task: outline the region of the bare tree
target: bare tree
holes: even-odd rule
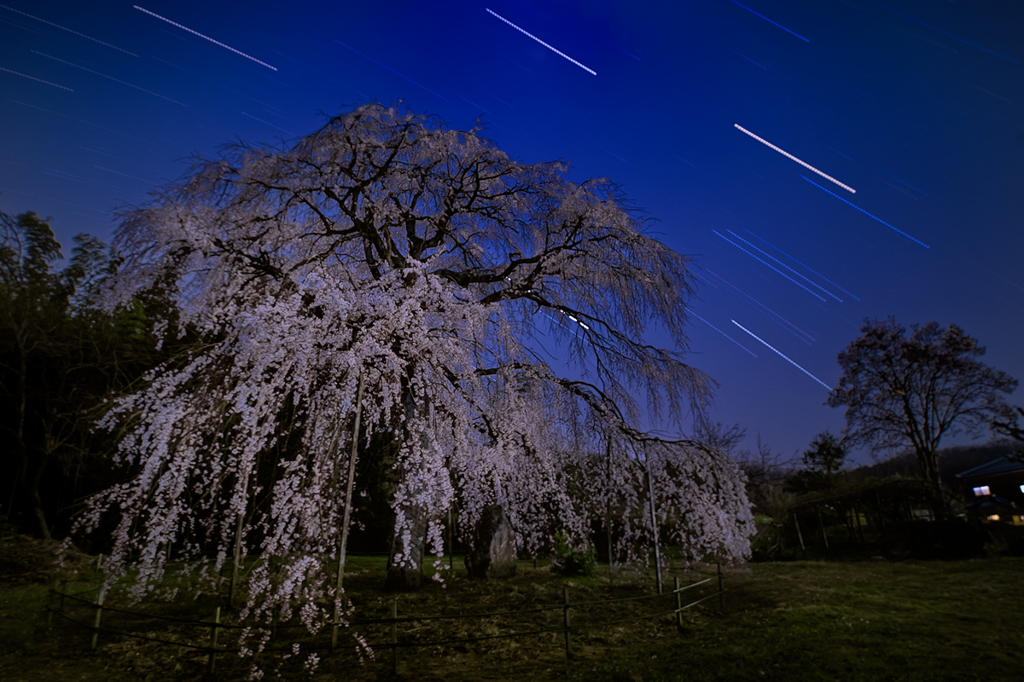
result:
[[[1024,430],[1019,425],[1019,418],[1024,416],[1024,408],[1017,406],[1013,406],[1012,411],[1003,416],[1001,419],[996,419],[991,423],[990,428],[995,432],[1009,437],[1019,444],[1016,450],[1008,456],[1015,460],[1020,461],[1024,460]]]
[[[873,453],[894,451],[909,444],[916,452],[920,473],[925,480],[938,484],[937,450],[942,437],[963,431],[978,436],[995,419],[1008,414],[1008,407],[1000,395],[1012,392],[1018,384],[1014,378],[979,362],[986,349],[955,324],[943,329],[935,322],[922,326],[913,325],[909,333],[891,317],[885,321],[865,321],[861,336],[837,356],[843,373],[826,404],[835,407],[846,406],[844,441],[851,445],[869,445]]]
[[[746,436],[746,430],[737,423],[727,427],[721,422],[710,423],[698,420],[695,426],[693,440],[712,448],[718,449],[730,456],[734,456],[736,448]]]

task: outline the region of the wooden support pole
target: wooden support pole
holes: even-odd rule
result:
[[[94,620],[94,631],[91,643],[91,649],[95,650],[98,644],[99,630],[101,622],[102,607],[105,597],[105,589],[101,589],[97,598],[96,605],[96,612]]]
[[[563,590],[564,601],[563,612],[564,642],[567,662],[571,657],[570,622],[570,617],[569,612],[570,604],[568,587],[564,585]]]
[[[397,676],[398,660],[397,609],[397,597],[392,602],[392,626],[391,631],[392,653],[392,672],[393,676]]]
[[[866,542],[864,536],[862,524],[858,507],[854,504],[853,509],[856,520],[856,524],[858,532],[862,546],[866,546]]]
[[[449,564],[450,573],[454,574],[453,562],[454,550],[454,531],[452,507],[450,506],[448,510],[448,524],[449,546],[448,548]]]
[[[805,560],[807,559],[806,548],[803,540],[798,521],[798,516],[794,511],[793,517],[795,528],[797,533],[803,556]]]
[[[724,576],[722,570],[721,562],[717,562],[717,569],[718,585],[719,595],[720,609],[724,611]]]
[[[825,531],[819,507],[816,506],[815,509],[817,517],[820,530],[824,541],[825,547],[827,550],[829,547],[827,535]]]
[[[346,483],[345,500],[339,546],[339,560],[336,581],[334,610],[332,624],[332,651],[337,645],[341,601],[343,590],[343,584],[351,511],[352,497],[359,438],[362,401],[364,386],[364,379],[362,371],[359,373],[355,417]]]
[[[656,516],[654,493],[653,483],[648,456],[645,452],[645,461],[648,487],[649,491],[649,507],[651,527],[655,554],[656,580],[658,594],[663,594],[663,589],[660,550],[658,527]]]
[[[207,672],[212,674],[215,669],[215,659],[218,636],[218,629],[221,613],[221,607],[216,607],[214,623],[211,629],[211,635],[210,644],[211,650],[208,655]]]
[[[683,627],[682,604],[682,597],[680,587],[680,581],[678,576],[674,576],[674,590],[676,598],[676,622],[678,631],[682,631]]]
[[[52,625],[53,605],[53,598],[55,593],[57,593],[60,585],[60,578],[58,577],[55,581],[53,588],[48,596],[47,611],[47,625],[48,629]]]
[[[236,522],[235,537],[233,551],[233,563],[228,602],[229,607],[233,607],[236,595],[241,562],[242,534],[243,534],[245,511],[247,504],[247,494],[250,477],[246,475],[242,490],[243,506],[237,517]]]

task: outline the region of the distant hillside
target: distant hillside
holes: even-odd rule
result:
[[[945,483],[949,483],[954,475],[971,468],[1009,454],[1019,447],[1019,443],[1003,440],[977,445],[955,446],[940,449],[938,453],[938,463],[941,480]],[[868,478],[898,475],[906,477],[917,477],[919,473],[916,457],[912,450],[871,465],[859,467],[848,472],[848,481],[855,482]]]

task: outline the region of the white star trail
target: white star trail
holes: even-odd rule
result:
[[[727,334],[691,310],[687,313],[703,322],[719,333],[724,336],[749,354],[756,358],[758,356]]]
[[[113,77],[53,56],[33,50],[33,53],[53,60],[105,78],[118,83],[171,102],[183,107],[187,107],[187,105],[167,97]]]
[[[804,167],[834,183],[852,193],[856,193],[856,190],[819,170],[801,160],[762,138],[747,130],[738,124],[733,124],[737,129],[781,154]]]
[[[785,355],[732,319],[731,321],[735,325],[781,357],[806,375],[831,392],[832,389],[826,384],[812,374],[790,359]]]
[[[293,132],[275,125],[264,120],[256,117],[243,111],[242,110],[241,114],[268,126],[273,127],[286,133],[290,135],[295,136]]]
[[[61,89],[71,92],[75,91],[70,88],[54,83],[32,76],[15,71],[0,66],[0,71],[2,71],[16,75]]]
[[[597,76],[596,72],[570,57],[516,25],[489,9],[485,9],[488,13],[514,28],[535,41],[591,74]]]
[[[156,18],[157,18],[185,31],[204,39],[230,51],[257,63],[274,71],[278,71],[277,68],[227,45],[196,31],[141,7],[133,5],[134,8]]]
[[[102,45],[119,51],[134,57],[139,57],[136,54],[84,34],[78,32],[60,25],[1,4],[0,7],[7,10],[57,28]]]
[[[787,319],[724,278],[706,268],[704,272],[714,278],[720,284],[724,286],[725,290],[770,319],[778,324],[784,329],[808,345],[812,344],[817,339]]]

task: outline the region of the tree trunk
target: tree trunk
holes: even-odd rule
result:
[[[422,566],[424,557],[427,516],[426,510],[419,504],[408,504],[402,508],[408,523],[401,533],[394,533],[392,540],[385,584],[385,591],[410,591],[419,589],[422,581]]]
[[[934,448],[929,450],[919,450],[917,454],[920,472],[925,481],[929,484],[930,494],[929,494],[934,520],[941,520],[949,517],[949,510],[941,492],[941,485],[937,462],[937,454]]]
[[[29,479],[28,494],[33,510],[35,516],[38,522],[41,534],[44,540],[48,541],[52,538],[39,492],[39,484],[46,467],[48,457],[43,457],[34,473]]]
[[[395,509],[396,519],[400,510],[407,522],[400,532],[393,531],[385,584],[385,591],[412,591],[420,588],[422,581],[422,566],[424,555],[427,524],[427,510],[418,502],[415,489],[410,491],[400,509]],[[412,377],[410,372],[404,398],[407,424],[412,423],[418,410],[426,409],[423,405],[417,406],[412,389]],[[419,472],[402,470],[400,486],[407,485],[409,481],[420,480]],[[407,440],[413,437],[407,427],[404,434]],[[422,443],[423,447],[428,447],[429,443]]]
[[[937,464],[937,456],[935,451],[918,450],[917,455],[919,466],[919,470],[923,479],[938,486],[940,482],[939,474]]]

